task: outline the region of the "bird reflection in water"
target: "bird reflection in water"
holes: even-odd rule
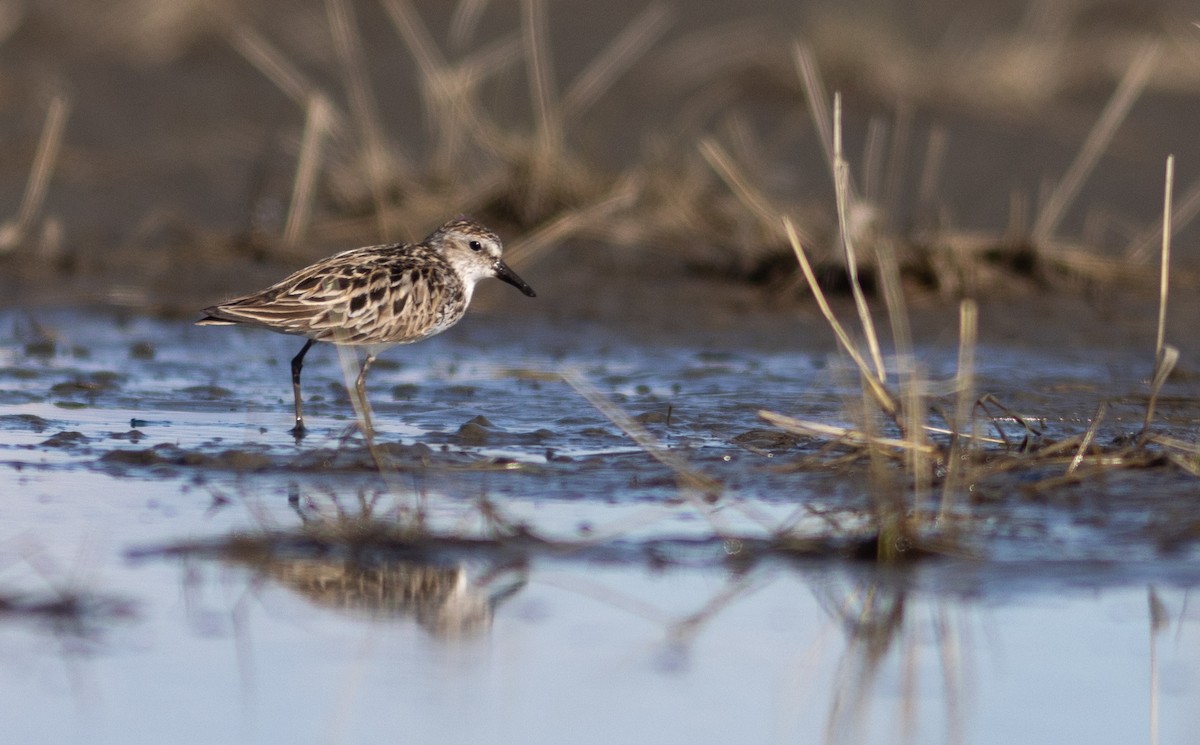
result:
[[[271,580],[303,596],[315,605],[376,619],[413,617],[421,627],[438,637],[449,638],[475,636],[490,628],[494,610],[498,604],[517,593],[526,583],[525,570],[511,567],[488,571],[473,577],[466,564],[444,565],[381,558],[368,561],[340,558],[275,558],[261,568]]]
[[[302,521],[298,531],[283,533],[259,545],[258,550],[240,552],[231,558],[254,569],[261,576],[306,598],[316,606],[377,620],[410,618],[439,638],[459,638],[477,635],[489,629],[497,606],[520,591],[527,583],[527,568],[509,556],[497,559],[484,555],[452,555],[410,515],[398,513],[378,517],[373,502],[360,497],[357,509],[345,509],[332,494],[333,511],[320,510],[293,493],[289,502]]]

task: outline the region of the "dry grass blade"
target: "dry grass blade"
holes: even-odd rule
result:
[[[522,0],[522,31],[535,124],[533,150],[518,157],[528,166],[528,173],[522,188],[525,193],[519,211],[525,221],[534,222],[557,200],[555,194],[564,184],[569,163],[564,149],[565,133],[561,108],[556,97],[556,88],[548,41],[545,0]]]
[[[880,284],[890,325],[895,353],[899,360],[913,360],[911,329],[904,294],[901,283],[900,269],[893,242],[889,240],[882,240],[877,244],[876,253]],[[915,384],[915,378],[909,378]]]
[[[871,116],[869,120],[866,138],[862,153],[862,168],[860,176],[864,196],[868,199],[878,199],[882,191],[883,171],[883,159],[887,130],[885,122],[879,116]]]
[[[345,119],[323,92],[288,61],[286,57],[248,25],[240,24],[228,30],[229,42],[245,59],[298,105],[307,108],[315,95],[323,95],[330,107],[330,128],[336,132],[345,129]]]
[[[326,0],[326,7],[336,53],[351,103],[351,110],[362,139],[362,167],[366,170],[374,204],[379,234],[385,241],[391,237],[386,215],[388,182],[393,179],[403,182],[411,180],[412,170],[387,144],[374,96],[371,90],[354,14],[350,0]]]
[[[611,86],[613,81],[629,68],[636,59],[643,55],[664,32],[671,22],[671,12],[665,4],[656,2],[650,5],[621,32],[600,55],[596,57],[572,84],[563,97],[562,110],[565,117],[579,117]]]
[[[70,109],[70,103],[66,96],[59,94],[51,100],[33,161],[23,197],[16,216],[0,226],[0,255],[12,251],[23,242],[42,210],[46,194],[56,163]]]
[[[1153,418],[1158,396],[1162,386],[1178,361],[1179,351],[1175,347],[1165,344],[1166,319],[1169,291],[1172,226],[1172,210],[1174,175],[1174,155],[1167,157],[1165,174],[1161,256],[1160,265],[1160,285],[1155,354],[1155,371],[1142,429],[1139,438],[1139,443],[1144,443]]]
[[[885,220],[890,220],[899,213],[901,197],[907,175],[906,169],[908,159],[914,115],[912,106],[901,102],[896,112],[890,140],[888,157],[884,173],[882,193],[877,200],[881,205],[881,212]]]
[[[697,147],[704,159],[724,182],[745,208],[763,224],[767,226],[775,233],[778,229],[778,216],[782,213],[766,195],[756,188],[735,162],[731,155],[722,148],[720,144],[711,138],[706,137],[700,140]],[[804,241],[810,240],[805,236]]]
[[[825,161],[830,164],[834,163],[834,134],[832,128],[833,118],[829,109],[824,85],[813,52],[807,45],[797,42],[793,48],[793,55],[797,70],[802,82],[811,118],[818,133],[818,138],[826,157]]]
[[[978,399],[975,403],[974,408],[983,412],[990,420],[999,437],[998,442],[1002,443],[1005,448],[1011,449],[1013,446],[1004,430],[997,422],[997,415],[993,414],[991,408],[996,407],[1006,417],[1021,426],[1025,433],[1023,440],[1017,449],[1024,452],[1029,448],[1031,436],[1041,436],[1042,432],[1030,423],[1027,418],[1011,410],[992,394],[988,393]],[[974,438],[981,441],[985,438]]]
[[[854,243],[854,235],[857,231],[852,228],[849,217],[853,199],[849,178],[849,166],[843,155],[841,117],[841,94],[835,94],[834,115],[834,154],[833,167],[838,220],[852,293],[866,339],[867,348],[871,355],[879,382],[886,383],[887,377],[880,347],[872,319],[866,302],[858,272],[858,261]]]
[[[977,334],[977,304],[972,300],[964,300],[960,305],[960,338],[956,378],[957,391],[953,425],[954,433],[947,461],[947,470],[939,512],[939,521],[948,517],[960,488],[969,480],[965,470],[970,460],[967,448],[975,439],[975,431],[967,432],[968,426],[975,420],[972,415],[975,383],[975,358]]]
[[[1073,475],[1083,462],[1089,448],[1094,440],[1097,431],[1107,412],[1107,402],[1102,402],[1094,415],[1087,431],[1081,441],[1075,455],[1072,459],[1065,473],[1068,476]]]
[[[1173,237],[1190,224],[1200,212],[1200,179],[1196,179],[1181,196],[1177,206],[1172,207],[1171,233]],[[1145,262],[1150,256],[1155,247],[1161,245],[1162,233],[1162,222],[1157,222],[1132,241],[1124,256],[1127,261],[1138,264]]]
[[[710,477],[697,471],[676,453],[666,448],[636,420],[606,398],[578,372],[569,370],[562,373],[563,380],[649,454],[675,473],[681,487],[685,492],[698,492],[711,500],[719,498],[723,491],[722,485]],[[711,509],[705,506],[704,513],[712,519]]]
[[[913,518],[919,523],[926,515],[926,506],[931,499],[932,481],[932,471],[929,459],[931,449],[924,426],[924,413],[926,409],[926,403],[921,387],[918,383],[919,377],[910,351],[906,351],[901,358],[909,367],[901,379],[905,381],[900,391],[904,397],[905,439],[912,444],[906,451],[905,469],[913,478],[912,501]]]
[[[1174,155],[1167,157],[1165,178],[1160,271],[1160,292],[1155,352],[1156,363],[1161,361],[1165,340],[1166,318],[1170,270],[1172,226],[1172,205],[1174,178]]]
[[[790,219],[783,218],[784,230],[800,264],[803,273],[822,313],[831,327],[844,351],[851,357],[867,384],[871,393],[882,409],[890,416],[895,416],[899,408],[895,399],[880,380],[872,373],[869,366],[851,340],[844,328],[833,313],[817,280],[799,237]]]
[[[383,6],[389,17],[412,53],[422,76],[427,82],[437,79],[440,72],[447,68],[446,60],[435,45],[429,32],[408,0],[383,0]]]
[[[317,189],[316,182],[320,167],[324,140],[329,133],[332,121],[332,109],[327,99],[323,95],[317,94],[310,99],[307,109],[306,121],[284,234],[284,244],[290,248],[296,246],[304,236],[309,226]]]
[[[451,20],[449,36],[451,44],[458,49],[465,48],[469,43],[490,0],[462,0],[456,7]]]
[[[950,437],[960,436],[981,444],[1004,446],[1008,446],[1009,442],[1004,438],[968,433],[957,433],[952,430],[947,428],[934,426],[926,423],[922,428],[926,434]]]
[[[929,208],[934,204],[938,189],[938,185],[948,146],[948,133],[944,128],[935,127],[930,130],[925,155],[918,182],[917,204],[923,208]]]
[[[880,447],[906,452],[916,450],[926,455],[931,455],[937,453],[937,448],[929,443],[911,439],[888,438],[870,434],[856,429],[800,419],[765,410],[756,412],[760,418],[777,427],[796,434],[830,439],[850,445]]]
[[[1158,434],[1149,437],[1148,440],[1169,448],[1191,455],[1200,457],[1200,443],[1181,440],[1164,435]]]
[[[469,131],[481,147],[495,154],[505,149],[504,138],[478,111],[476,94],[481,83],[487,78],[504,70],[522,54],[521,41],[515,37],[484,46],[466,59],[450,64],[438,48],[427,28],[408,0],[384,0],[384,8],[393,24],[412,53],[419,69],[429,129],[436,134],[437,151],[433,159],[434,173],[447,174],[456,169]]]
[[[1159,394],[1168,377],[1177,364],[1180,354],[1178,349],[1171,345],[1164,345],[1160,353],[1156,366],[1142,429],[1139,439],[1139,443],[1144,443],[1148,434],[1150,425],[1153,420]]]
[[[1135,57],[1101,115],[1089,133],[1075,160],[1068,169],[1041,210],[1034,225],[1032,236],[1037,245],[1045,244],[1051,239],[1066,211],[1128,113],[1133,104],[1144,89],[1157,63],[1161,49],[1159,43],[1150,43]]]
[[[484,80],[503,71],[520,57],[524,50],[520,38],[504,39],[482,47],[469,57],[451,64],[438,48],[426,26],[408,0],[384,0],[384,8],[397,31],[412,53],[420,74],[429,128],[436,134],[437,151],[433,159],[433,171],[437,174],[451,174],[457,167],[469,132],[477,144],[488,152],[506,157],[510,150],[505,135],[479,112],[477,95],[479,87]]]
[[[590,205],[563,213],[532,233],[525,235],[510,245],[506,252],[508,263],[516,267],[527,262],[570,235],[576,234],[600,223],[614,213],[632,205],[641,191],[641,182],[635,175],[620,180],[608,195]]]
[[[545,1],[541,0],[522,0],[522,18],[529,79],[536,120],[536,128],[539,150],[544,153],[557,152],[560,148],[562,131],[561,112],[554,97],[555,83],[547,42]]]

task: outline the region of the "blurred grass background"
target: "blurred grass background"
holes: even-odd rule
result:
[[[886,2],[619,3],[356,0],[110,0],[87,3],[0,1],[0,215],[0,283],[9,303],[94,302],[175,311],[252,286],[289,268],[351,245],[420,238],[448,215],[469,211],[504,234],[514,263],[550,282],[575,270],[748,283],[797,295],[805,291],[779,218],[791,216],[810,249],[823,282],[835,289],[844,281],[828,152],[831,98],[841,92],[845,147],[854,183],[851,221],[868,284],[875,245],[896,252],[908,287],[941,297],[1142,280],[1153,287],[1164,158],[1177,154],[1178,284],[1192,283],[1191,215],[1200,205],[1197,89],[1200,85],[1200,17],[1187,3],[1096,0],[903,4]],[[1088,144],[1097,152],[1073,189],[1062,185]],[[1126,114],[1104,119],[1123,90]]]

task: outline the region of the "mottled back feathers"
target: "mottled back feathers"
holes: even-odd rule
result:
[[[413,342],[437,333],[456,323],[465,311],[469,297],[462,280],[440,253],[426,244],[408,245],[393,244],[359,248],[342,252],[294,273],[266,290],[204,310],[214,320],[257,326],[337,344],[397,344]]]
[[[244,324],[337,344],[386,346],[413,342],[440,332],[455,324],[463,315],[471,299],[476,282],[487,277],[498,277],[532,296],[534,292],[502,262],[500,238],[492,231],[464,217],[446,223],[421,243],[379,245],[347,250],[300,270],[262,291],[205,309],[201,324]]]

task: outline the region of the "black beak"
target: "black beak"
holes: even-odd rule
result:
[[[515,287],[529,297],[536,297],[534,290],[501,260],[497,259],[494,268],[494,276],[499,279]]]

